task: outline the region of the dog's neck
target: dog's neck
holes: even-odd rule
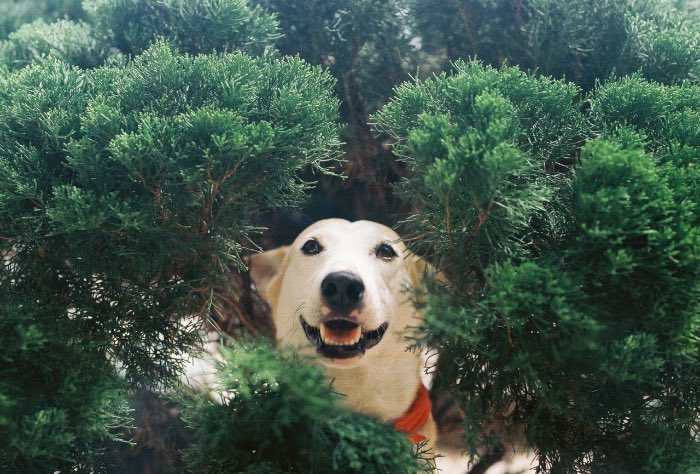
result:
[[[415,398],[418,388],[422,382],[420,376],[420,353],[413,351],[389,349],[388,347],[372,358],[378,362],[374,364],[369,360],[353,368],[327,368],[330,379],[333,383],[333,389],[343,395],[342,404],[354,410],[374,416],[385,422],[391,422],[399,418],[409,409]]]

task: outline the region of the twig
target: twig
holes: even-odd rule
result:
[[[464,27],[465,32],[470,42],[472,51],[471,52],[473,56],[478,56],[478,49],[476,37],[470,25],[469,20],[464,7],[460,6],[457,2],[453,0],[452,2],[457,8],[458,15]]]
[[[467,248],[470,253],[476,240],[481,230],[488,220],[494,201],[493,197],[489,199],[489,201],[486,210],[483,210],[477,201],[478,221],[476,225],[470,233]]]

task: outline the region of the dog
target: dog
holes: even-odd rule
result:
[[[250,277],[260,294],[270,305],[279,349],[318,355],[317,359],[325,368],[335,390],[343,394],[342,403],[348,408],[375,417],[383,422],[392,423],[415,443],[422,443],[429,449],[435,446],[437,429],[430,410],[430,399],[421,378],[422,365],[420,352],[408,349],[409,343],[405,336],[422,322],[421,316],[414,307],[412,290],[420,288],[423,275],[429,268],[425,261],[407,252],[398,235],[388,227],[369,221],[350,222],[342,219],[327,219],[315,223],[303,231],[291,245],[250,256]]]

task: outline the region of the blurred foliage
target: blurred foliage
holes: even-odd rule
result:
[[[447,62],[462,58],[477,58],[491,65],[514,64],[542,75],[564,78],[577,84],[585,90],[593,89],[596,81],[607,78],[610,74],[625,75],[641,70],[646,78],[669,84],[679,83],[684,80],[700,81],[700,26],[687,16],[685,2],[669,2],[662,0],[628,0],[611,2],[607,0],[517,0],[510,2],[487,0],[453,0],[447,1],[415,0],[416,33],[421,37],[423,48],[443,58],[443,67],[449,67]]]
[[[0,18],[0,40],[4,39],[12,32],[16,30],[25,23],[29,23],[38,19],[42,19],[47,22],[54,20],[65,19],[79,20],[84,17],[80,0],[0,0],[0,11],[4,12]]]
[[[260,55],[277,35],[277,22],[272,16],[257,8],[250,8],[249,2],[242,0],[86,0],[83,5],[99,34],[109,36],[115,47],[125,54],[136,55],[145,50],[158,38],[166,38],[182,52],[191,54],[219,52],[244,51],[256,55]]]
[[[176,1],[86,0],[80,12],[86,21],[61,20],[47,23],[43,18],[22,26],[10,34],[4,42],[0,42],[0,64],[16,69],[38,61],[44,61],[49,55],[86,69],[101,65],[108,59],[116,59],[138,55],[160,38],[165,38],[182,52],[192,54],[241,51],[260,56],[278,36],[277,23],[273,16],[264,12],[259,8],[251,8],[245,0],[207,1],[198,0]]]
[[[368,219],[390,222],[394,219],[393,215],[401,205],[393,195],[390,184],[406,174],[404,167],[395,158],[386,145],[384,137],[376,137],[369,126],[369,116],[387,102],[394,86],[408,79],[414,68],[410,24],[410,2],[406,0],[337,0],[327,1],[311,0],[297,1],[255,0],[252,2],[277,15],[283,36],[275,43],[282,54],[297,55],[311,63],[320,65],[330,71],[337,80],[336,92],[341,101],[341,121],[345,126],[342,136],[345,146],[345,158],[342,172],[348,179],[341,181],[329,178],[321,179],[304,211],[308,219],[289,219],[284,221],[284,226],[295,226],[298,233],[312,220],[339,215],[351,219]]]
[[[345,117],[349,118],[359,114],[366,124],[366,114],[375,111],[386,102],[392,91],[392,86],[408,78],[403,66],[404,56],[410,48],[409,33],[403,26],[402,21],[408,14],[408,2],[400,0],[382,1],[375,0],[327,1],[312,0],[297,2],[282,2],[271,0],[258,0],[254,3],[277,15],[284,36],[276,43],[282,54],[298,54],[311,63],[326,66],[338,80],[339,95],[347,108]]]
[[[200,394],[185,400],[185,418],[197,441],[185,454],[191,472],[221,473],[230,472],[282,473],[287,472],[327,473],[356,472],[381,473],[403,473],[427,470],[431,462],[422,453],[412,451],[407,439],[390,425],[380,423],[368,416],[341,410],[336,403],[340,395],[334,392],[322,369],[294,356],[282,356],[268,343],[260,341],[254,344],[241,341],[234,348],[222,351],[225,361],[219,368],[219,383],[214,389],[214,394]]]
[[[108,51],[105,45],[93,35],[90,25],[81,21],[59,20],[49,24],[42,19],[38,19],[33,22],[24,25],[10,34],[6,41],[0,43],[0,62],[13,70],[54,57],[71,64],[84,68],[90,68],[102,64],[108,56]]]
[[[115,370],[105,358],[98,345],[85,344],[74,336],[82,324],[71,317],[62,305],[44,305],[36,303],[32,290],[22,283],[9,284],[7,278],[19,276],[6,262],[1,275],[0,341],[4,350],[0,360],[0,469],[5,473],[50,472],[61,469],[89,472],[92,466],[100,465],[100,456],[111,443],[117,442],[116,430],[130,424],[125,392]]]

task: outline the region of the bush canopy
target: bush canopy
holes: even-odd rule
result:
[[[172,450],[181,462],[161,464],[164,473],[176,465],[193,472],[414,472],[429,468],[432,455],[410,445],[390,427],[338,407],[332,385],[306,360],[276,354],[268,343],[248,338],[239,323],[218,371],[222,399],[183,392],[178,379],[189,356],[203,349],[202,328],[234,304],[230,320],[245,320],[249,289],[235,281],[245,269],[244,254],[284,242],[272,233],[260,238],[265,224],[281,222],[286,232],[320,217],[371,218],[397,227],[415,252],[429,259],[448,281],[430,281],[428,294],[415,298],[426,326],[408,345],[436,347],[440,355],[433,390],[447,390],[466,416],[462,425],[467,450],[477,458],[489,447],[504,450],[502,432],[522,432],[536,453],[539,472],[691,473],[700,470],[700,25],[697,2],[655,0],[374,1],[118,0],[52,1],[0,1],[0,340],[0,469],[4,472],[125,472],[124,453],[148,443],[134,434],[133,401],[137,391],[174,390],[189,438]]]

